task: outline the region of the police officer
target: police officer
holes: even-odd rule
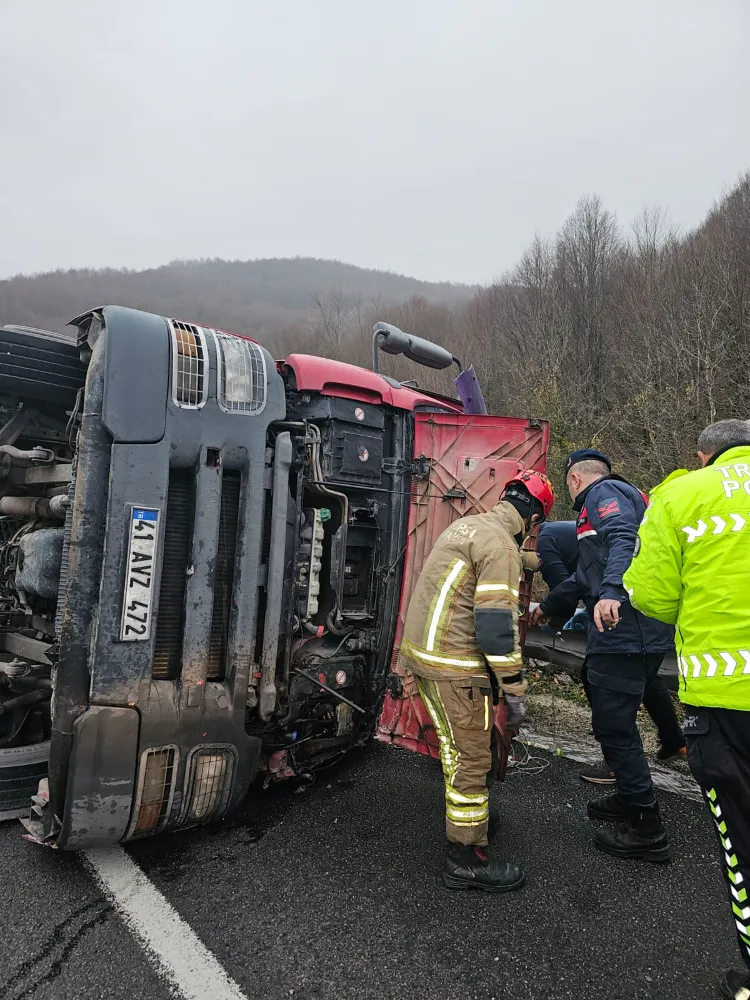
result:
[[[678,661],[681,676],[680,697],[688,713],[684,728],[687,737],[689,766],[702,789],[717,828],[741,953],[747,971],[750,965],[750,424],[740,420],[724,420],[707,427],[698,438],[698,452],[703,469],[675,474],[653,493],[648,517],[640,527],[635,558],[624,579],[631,603],[653,618],[676,625]],[[721,995],[729,1000],[749,1000],[750,972],[729,972],[721,985]]]
[[[639,524],[647,507],[647,499],[635,486],[611,472],[609,459],[596,450],[579,450],[568,456],[565,466],[566,482],[578,516],[576,524],[579,557],[576,574],[549,594],[532,615],[532,625],[551,617],[564,619],[582,598],[593,620],[587,636],[587,661],[594,733],[601,745],[605,759],[615,774],[618,791],[587,804],[590,818],[622,823],[615,828],[597,830],[594,840],[598,848],[617,857],[669,861],[673,852],[663,825],[636,722],[638,711],[648,684],[653,680],[673,642],[672,629],[635,611],[628,603],[621,579],[632,558]]]
[[[494,779],[497,754],[493,684],[508,706],[507,728],[517,728],[525,715],[524,694],[526,689],[518,631],[519,583],[522,569],[521,546],[532,528],[549,514],[555,497],[548,478],[531,469],[506,484],[501,500],[489,513],[465,517],[453,523],[437,540],[421,572],[409,604],[400,651],[403,667],[415,676],[418,689],[438,736],[444,777],[447,845],[443,873],[445,885],[454,889],[474,888],[499,892],[521,888],[525,875],[518,865],[491,859],[482,849],[488,844],[489,788]]]
[[[540,572],[550,591],[576,574],[578,559],[576,521],[551,521],[542,525],[538,532],[537,545]],[[662,762],[678,759],[686,759],[685,739],[680,727],[669,690],[662,676],[658,673],[646,687],[642,702],[657,729],[660,745],[656,758]],[[615,785],[615,771],[604,761],[602,764],[584,768],[579,774],[585,782],[600,785]],[[578,626],[585,630],[590,623],[588,612],[579,612],[564,626],[564,630]],[[588,665],[585,661],[581,671],[581,678],[587,699],[591,705],[590,685],[588,679]]]

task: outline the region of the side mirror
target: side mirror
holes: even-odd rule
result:
[[[408,334],[391,324],[379,322],[373,328],[373,370],[378,372],[378,348],[389,355],[402,355],[423,366],[435,369],[445,369],[456,363],[461,370],[460,362],[448,351],[442,347],[424,339]]]

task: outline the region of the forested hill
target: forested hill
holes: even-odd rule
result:
[[[300,329],[319,320],[322,302],[345,311],[372,305],[393,306],[415,296],[433,305],[455,306],[465,303],[476,289],[464,285],[426,282],[389,272],[365,269],[334,261],[298,257],[249,261],[204,260],[175,262],[150,270],[70,270],[15,277],[0,282],[0,323],[26,324],[42,328],[62,330],[70,319],[90,307],[111,303],[124,305],[260,336]]]

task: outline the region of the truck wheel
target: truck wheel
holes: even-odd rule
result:
[[[37,793],[40,779],[47,777],[50,741],[37,744],[0,749],[0,821],[15,819],[29,811],[31,796]]]

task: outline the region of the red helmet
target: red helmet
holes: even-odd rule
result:
[[[506,483],[505,490],[514,485],[522,485],[532,497],[540,502],[545,518],[549,515],[554,503],[554,490],[551,482],[544,474],[532,469],[528,469],[521,472]]]

